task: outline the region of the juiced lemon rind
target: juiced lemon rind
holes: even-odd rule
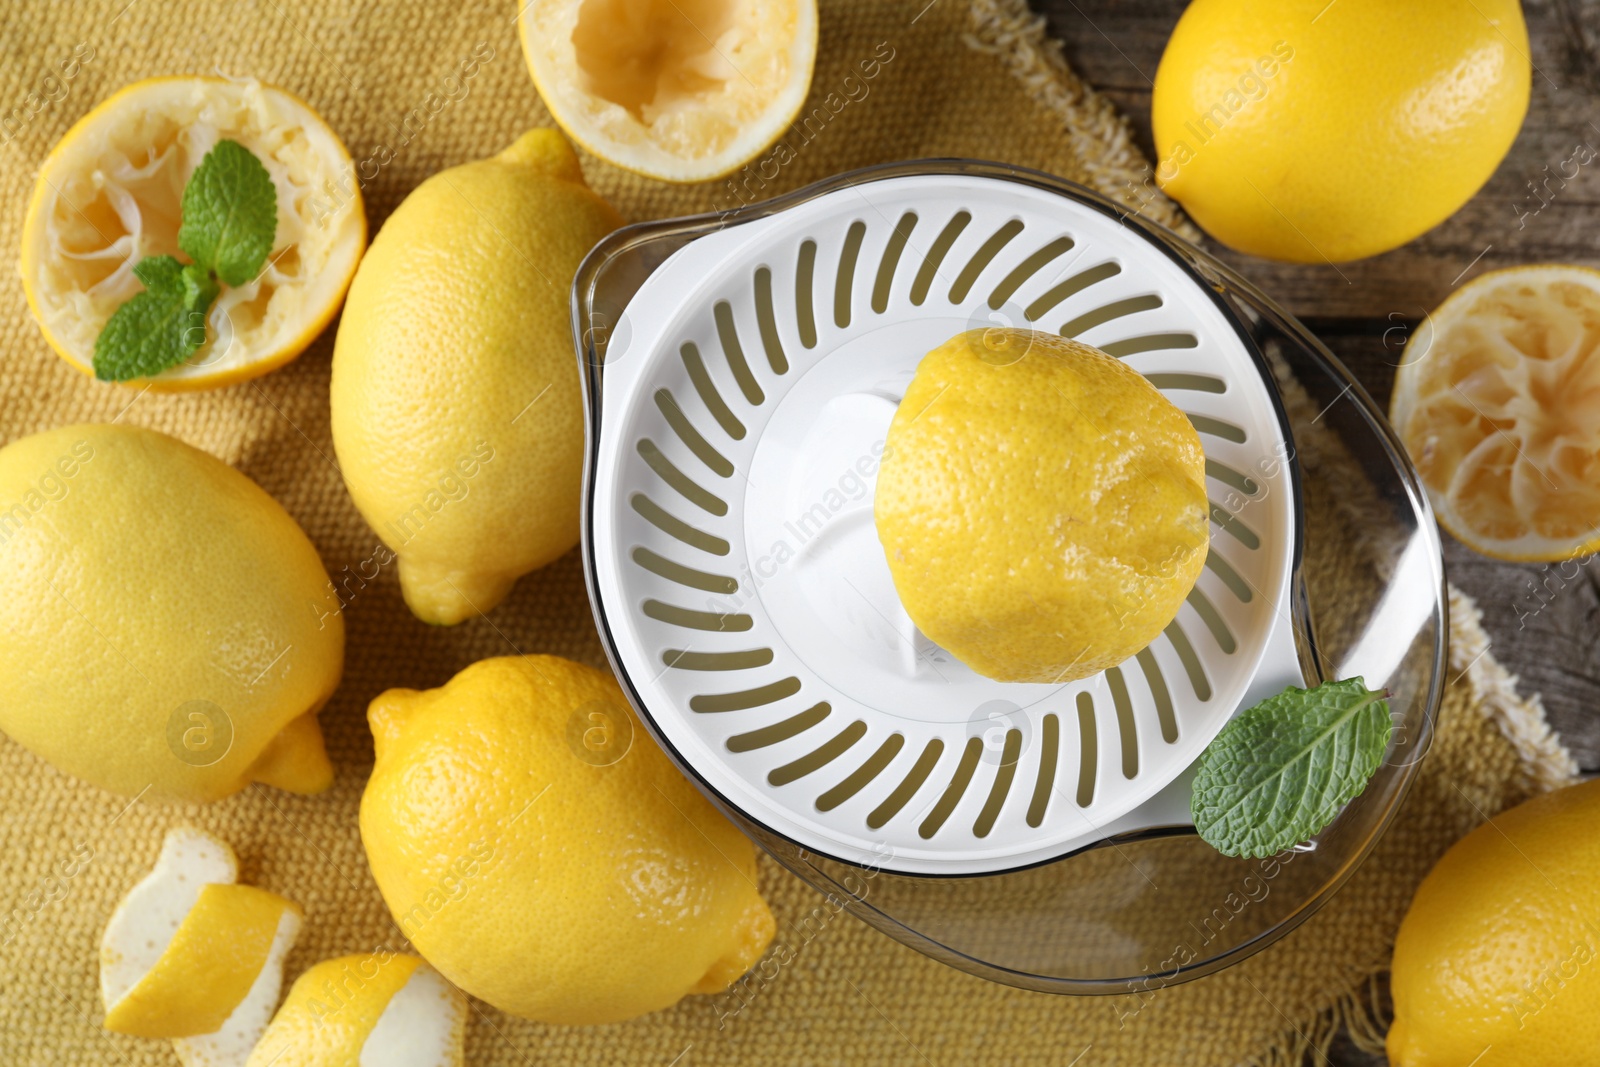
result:
[[[1396,377],[1389,419],[1420,473],[1438,522],[1457,539],[1487,556],[1514,561],[1556,561],[1600,550],[1600,271],[1578,266],[1538,265],[1489,272],[1464,285],[1424,320],[1407,343]]]
[[[365,214],[352,158],[338,137],[307,104],[284,90],[255,81],[193,76],[154,78],[129,85],[93,109],[67,132],[41,166],[23,228],[20,267],[30,308],[52,347],[73,366],[92,375],[95,340],[113,312],[143,288],[131,269],[146,256],[179,255],[177,236],[183,187],[207,151],[220,139],[235,139],[262,159],[277,191],[278,217],[272,252],[258,277],[242,287],[225,287],[207,314],[207,340],[187,361],[136,384],[160,390],[211,388],[263,374],[297,357],[335,315],[366,242]]]
[[[283,963],[301,931],[302,913],[295,904],[267,891],[237,884],[238,863],[230,847],[220,839],[191,827],[179,827],[167,832],[155,868],[127,894],[112,915],[101,942],[101,985],[108,1029],[149,1037],[171,1037],[180,1061],[188,1067],[241,1067],[266,1027],[281,988]]]
[[[462,1067],[467,1006],[465,996],[419,957],[382,950],[321,961],[301,975],[249,1059],[249,1067],[320,1067],[325,1064],[359,1063],[360,1067]]]
[[[772,145],[793,122],[809,92],[817,44],[817,13],[811,0],[747,6],[728,0],[659,0],[630,8],[593,0],[534,0],[523,7],[518,19],[523,52],[536,86],[558,124],[575,142],[606,161],[650,177],[679,182],[704,181],[731,173]]]

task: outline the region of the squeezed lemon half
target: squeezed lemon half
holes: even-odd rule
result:
[[[606,161],[651,177],[680,182],[708,180],[736,170],[774,143],[794,119],[809,91],[817,45],[817,14],[814,0],[779,0],[751,5],[732,0],[531,0],[521,10],[518,20],[523,51],[535,84],[556,121],[573,140]]]
[[[1418,469],[1439,522],[1458,539],[1483,554],[1506,560],[1560,560],[1600,550],[1600,271],[1574,266],[1523,266],[1485,274],[1459,289],[1426,319],[1409,340],[1394,384],[1390,419]]]
[[[182,193],[189,177],[218,140],[236,140],[262,160],[277,192],[278,219],[272,251],[261,273],[246,285],[224,288],[207,315],[207,341],[184,362],[134,385],[172,391],[218,387],[261,375],[296,358],[336,314],[366,243],[366,218],[352,160],[344,144],[309,105],[284,90],[250,80],[187,76],[149,79],[125,87],[92,110],[63,136],[41,167],[24,223],[19,264],[29,305],[48,342],[70,364],[91,375],[96,338],[112,313],[143,288],[132,267],[146,256],[181,255],[177,241]]]

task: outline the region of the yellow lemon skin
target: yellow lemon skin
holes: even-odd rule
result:
[[[396,554],[405,600],[420,620],[451,625],[496,605],[520,575],[546,565],[577,543],[584,433],[579,371],[569,326],[570,284],[583,257],[601,237],[624,223],[617,212],[584,185],[577,158],[559,131],[535,129],[493,158],[438,173],[413,191],[386,222],[356,272],[339,329],[332,366],[332,434],[346,483],[363,517]]]
[[[1002,681],[1063,682],[1096,674],[1140,651],[1173,619],[1203,567],[1209,540],[1203,449],[1186,417],[1133,369],[1094,348],[1056,336],[1024,330],[988,329],[961,334],[924,357],[890,425],[874,502],[876,524],[895,586],[906,611],[923,633],[980,674]]]
[[[687,994],[720,992],[758,960],[774,934],[774,920],[757,888],[754,846],[681,775],[635,720],[615,680],[606,673],[550,655],[486,659],[463,670],[442,688],[421,692],[396,688],[379,696],[368,709],[377,759],[360,807],[360,831],[374,878],[402,932],[422,956],[459,988],[513,1015],[561,1025],[612,1023],[668,1007]]]
[[[1455,844],[1424,879],[1397,934],[1391,975],[1395,1017],[1386,1041],[1389,1060],[1397,1067],[1567,1067],[1594,1062],[1600,1043],[1600,928],[1600,844],[1594,829],[1600,822],[1600,781],[1591,781],[1543,795],[1497,816]]]
[[[264,1035],[250,1053],[246,1067],[355,1067],[399,1063],[459,1067],[463,1063],[466,997],[448,985],[418,957],[383,949],[322,961],[300,974]],[[405,990],[420,979],[426,982],[419,996],[406,997]],[[383,1023],[397,1024],[385,1034]]]
[[[1484,184],[1509,150],[1528,108],[1531,74],[1526,27],[1518,0],[1413,0],[1337,0],[1194,0],[1170,36],[1155,79],[1151,106],[1159,183],[1212,237],[1242,252],[1292,262],[1339,262],[1371,256],[1402,245],[1451,216]]]
[[[103,1025],[108,1030],[145,1037],[180,1037],[213,1033],[221,1028],[250,990],[267,961],[284,910],[299,912],[298,906],[280,896],[252,886],[213,883],[206,885],[156,965],[108,1011]]]
[[[418,957],[387,952],[339,957],[323,961],[306,970],[295,980],[284,1002],[250,1056],[247,1067],[312,1067],[353,1065],[359,1067],[362,1047],[394,995],[405,985],[422,961]]]
[[[315,714],[336,688],[343,668],[344,633],[339,604],[313,545],[284,509],[247,477],[206,453],[156,431],[118,425],[78,425],[35,434],[0,448],[0,707],[0,730],[61,770],[113,792],[190,802],[217,800],[255,781],[306,794],[324,789],[333,777]]]

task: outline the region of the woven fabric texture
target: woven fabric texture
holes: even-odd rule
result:
[[[1285,940],[1231,971],[1147,997],[1069,999],[1019,991],[959,974],[843,916],[829,923],[732,1020],[708,997],[626,1024],[586,1029],[542,1027],[473,1003],[467,1061],[475,1065],[642,1064],[1224,1064],[1282,1059],[1329,1030],[1378,968],[1415,884],[1451,840],[1541,784],[1507,719],[1529,711],[1513,694],[1488,701],[1480,689],[1486,667],[1476,660],[1449,687],[1438,740],[1395,828],[1332,904]],[[345,681],[320,717],[337,774],[330,792],[305,798],[258,787],[205,808],[168,807],[112,796],[68,778],[7,740],[0,750],[0,1065],[176,1064],[170,1044],[107,1034],[100,1027],[96,944],[114,904],[154,861],[164,830],[184,821],[221,834],[241,855],[243,880],[283,893],[305,906],[306,928],[288,963],[289,979],[323,958],[394,943],[398,936],[365,864],[355,813],[373,758],[365,705],[389,686],[434,687],[483,656],[539,651],[602,664],[576,552],[524,580],[491,617],[443,630],[418,623],[403,606],[392,569],[350,600]],[[34,173],[51,146],[80,115],[128,81],[161,74],[218,72],[283,85],[310,101],[361,159],[387,158],[363,191],[373,232],[408,192],[434,171],[496,152],[526,128],[550,124],[519,54],[513,0],[196,0],[180,6],[161,0],[23,0],[0,11],[0,253],[13,258]],[[632,220],[734,207],[857,165],[954,154],[1025,164],[1088,183],[1176,223],[1169,204],[1151,192],[1124,123],[1073,75],[1020,0],[823,0],[819,59],[811,101],[827,119],[790,135],[793,158],[770,180],[759,172],[688,188],[651,182],[584,158],[590,182]],[[15,270],[0,271],[0,443],[62,424],[116,420],[157,428],[210,451],[254,478],[303,525],[334,575],[371,557],[378,544],[343,488],[329,436],[328,390],[333,328],[293,365],[254,382],[202,394],[162,395],[92,382],[53,356],[29,315]],[[765,859],[761,879],[783,930],[793,930],[819,898]],[[426,103],[455,85],[461,61],[477,56],[478,70],[441,110]],[[57,63],[91,51],[69,80]],[[865,79],[858,64],[872,57],[879,68]]]

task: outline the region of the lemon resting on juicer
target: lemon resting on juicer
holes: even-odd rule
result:
[[[558,657],[537,655],[486,659],[464,669],[441,688],[425,691],[394,689],[377,696],[368,709],[377,758],[360,807],[360,832],[373,876],[402,934],[449,982],[508,1013],[560,1026],[616,1022],[671,1006],[687,994],[722,992],[760,958],[775,933],[775,922],[757,887],[754,845],[685,779],[639,725],[612,675]]]
[[[65,773],[122,795],[194,802],[215,800],[258,782],[305,794],[324,790],[333,779],[316,714],[336,688],[343,668],[344,630],[340,606],[316,550],[294,519],[257,484],[219,459],[162,433],[124,425],[81,425],[58,428],[12,442],[0,450],[0,679],[0,730]]]
[[[206,342],[181,363],[133,385],[160,391],[214,388],[262,375],[294,359],[322,332],[338,310],[366,242],[366,218],[351,156],[337,135],[308,104],[284,90],[255,81],[206,76],[156,77],[126,86],[90,111],[63,136],[40,167],[22,230],[20,268],[28,304],[52,348],[75,368],[92,375],[96,340],[112,313],[143,288],[132,269],[143,258],[179,254],[180,202],[187,181],[204,156],[222,139],[236,141],[264,164],[277,195],[276,233],[265,267],[247,285],[224,287],[206,315]]]
[[[978,329],[957,336],[924,356],[891,422],[874,500],[875,523],[901,603],[921,632],[980,674],[1002,681],[1057,683],[1090,676],[1135,655],[1172,621],[1201,571],[1209,546],[1209,518],[1201,441],[1186,416],[1132,368],[1094,348],[1059,336],[1018,329]]]
[[[596,242],[624,220],[585,184],[576,155],[558,130],[531,130],[495,157],[454,167],[429,178],[406,198],[381,228],[353,281],[336,340],[330,389],[333,439],[347,488],[364,518],[397,556],[402,591],[412,612],[427,623],[452,624],[496,606],[519,576],[559,558],[577,544],[584,433],[580,382],[569,322],[569,291],[579,263]]]

